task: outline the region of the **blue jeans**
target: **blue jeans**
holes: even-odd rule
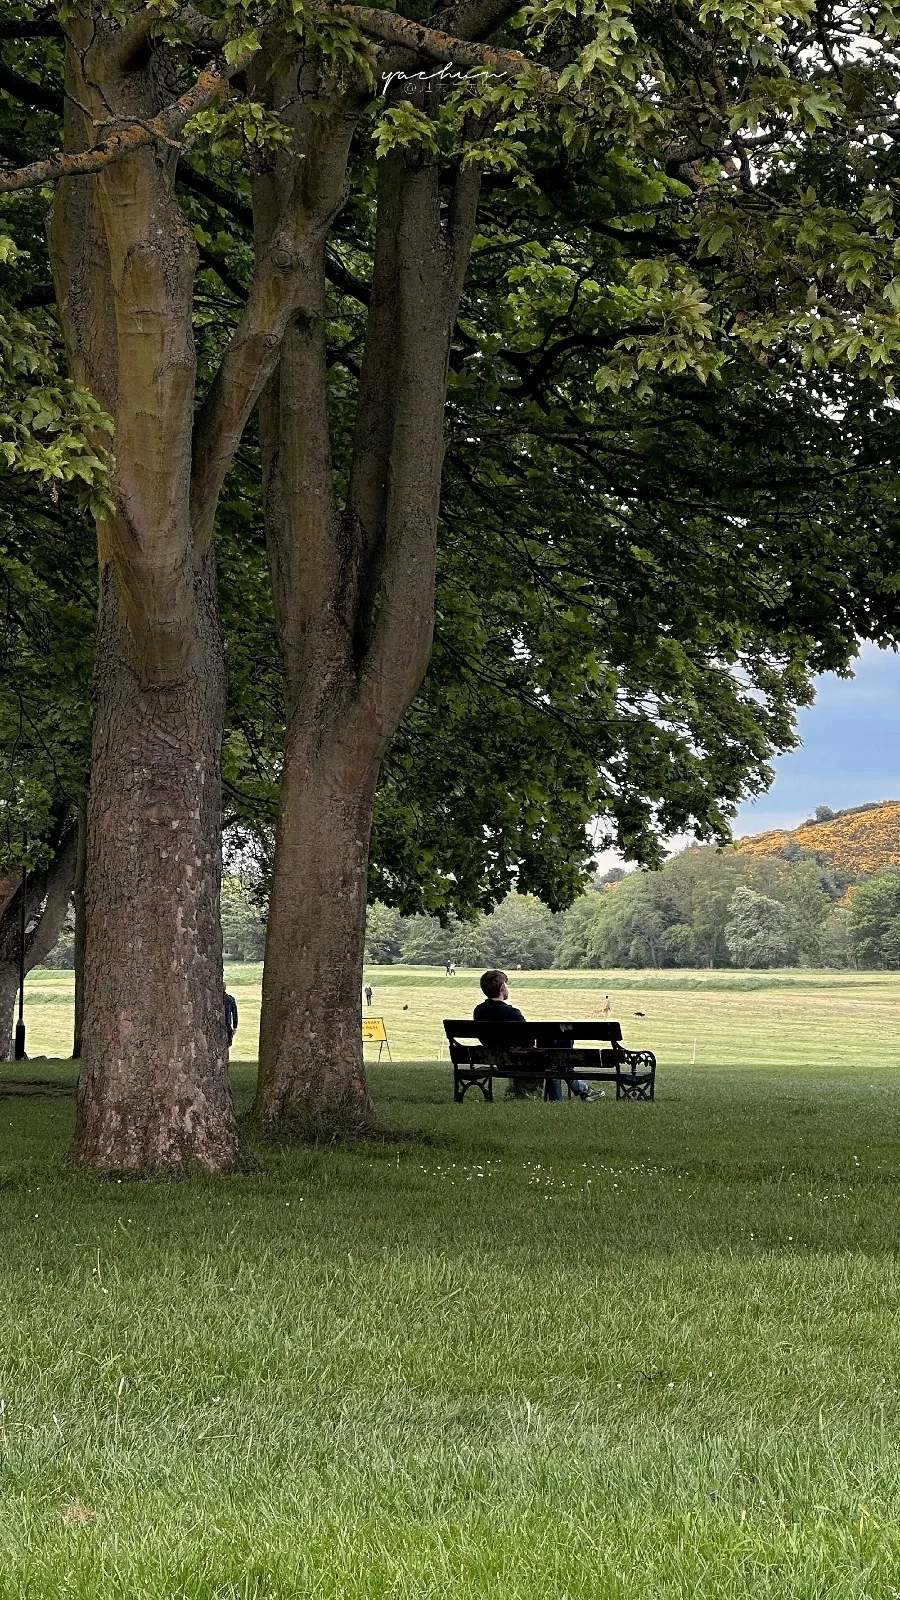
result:
[[[565,1080],[558,1078],[553,1077],[545,1079],[545,1089],[544,1098],[548,1101],[561,1101],[565,1096]],[[588,1085],[584,1080],[572,1079],[572,1092],[579,1096],[584,1096],[588,1091]]]

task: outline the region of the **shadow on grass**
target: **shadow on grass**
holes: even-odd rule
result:
[[[21,1080],[0,1079],[0,1097],[13,1096],[54,1096],[75,1097],[77,1087],[76,1083],[68,1084],[43,1079]]]

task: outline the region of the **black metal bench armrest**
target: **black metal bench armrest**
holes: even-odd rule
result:
[[[629,1067],[633,1074],[644,1072],[655,1073],[656,1065],[655,1053],[648,1050],[630,1050],[621,1045],[616,1047],[616,1055],[618,1060]]]

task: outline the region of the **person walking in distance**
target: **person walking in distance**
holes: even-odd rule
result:
[[[224,995],[224,1012],[227,1042],[230,1049],[238,1026],[238,1009],[234,997],[226,991]]]
[[[373,998],[373,989],[371,984],[365,984],[364,993],[367,1006],[371,1007]]]

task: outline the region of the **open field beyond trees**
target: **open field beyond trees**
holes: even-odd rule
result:
[[[436,1062],[439,1016],[469,1009],[470,978],[378,969],[370,974],[398,1061],[371,1071],[378,1107],[392,1140],[315,1148],[251,1142],[243,1171],[228,1180],[100,1184],[63,1168],[74,1110],[71,1097],[0,1096],[4,1246],[0,1268],[0,1597],[4,1600],[374,1600],[482,1600],[737,1600],[894,1600],[900,1590],[900,1074],[896,1071],[900,978],[889,975],[609,975],[627,1035],[653,1045],[661,1057],[656,1105],[451,1103],[448,1064]],[[581,974],[519,975],[513,995],[529,1015],[590,1015],[608,981]],[[30,1050],[60,1042],[68,1025],[67,975],[39,973],[30,983]],[[231,970],[248,1055],[258,972]],[[73,1064],[34,1062],[2,1071],[72,1083]],[[249,1106],[253,1067],[238,1059],[234,1076],[241,1112]]]
[[[662,1074],[668,1066],[692,1064],[696,1039],[696,1068],[790,1066],[802,1071],[844,1068],[892,1067],[900,1063],[900,973],[797,970],[750,972],[669,969],[661,971],[547,971],[511,974],[511,998],[530,1019],[599,1018],[605,995],[609,992],[614,1016],[622,1022],[627,1044],[656,1050]],[[375,995],[368,1015],[384,1018],[394,1061],[437,1061],[441,1048],[443,1017],[468,1017],[479,998],[478,972],[461,970],[450,980],[439,969],[372,966],[365,971]],[[72,972],[40,970],[30,974],[25,987],[28,1055],[65,1056],[71,1051],[74,980]],[[226,985],[237,999],[241,1021],[232,1054],[233,1062],[255,1062],[262,964],[240,963],[226,966]],[[367,1058],[377,1060],[377,1047],[366,1047]]]

